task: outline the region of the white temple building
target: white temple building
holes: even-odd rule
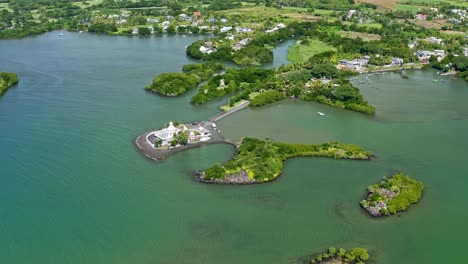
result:
[[[173,122],[170,122],[168,126],[168,127],[165,128],[154,132],[154,136],[155,136],[163,141],[163,145],[170,142],[174,137],[180,130],[173,125]]]

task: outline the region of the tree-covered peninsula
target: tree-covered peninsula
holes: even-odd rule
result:
[[[361,205],[370,215],[375,217],[396,214],[397,212],[404,211],[411,205],[419,201],[422,195],[424,188],[424,183],[417,181],[402,173],[398,173],[387,179],[383,180],[377,184],[372,185],[368,187],[368,194],[366,199],[361,201]]]
[[[314,264],[322,264],[320,263],[327,264],[364,264],[370,257],[367,249],[363,248],[354,248],[348,251],[343,248],[336,249],[335,247],[331,247],[324,253],[322,253],[315,256],[309,257],[307,263]]]
[[[182,74],[178,72],[168,73],[163,73],[154,78],[152,84],[146,86],[145,89],[149,90],[162,95],[169,96],[177,96],[183,94],[188,91],[194,88],[203,81],[209,78],[214,72],[224,69],[224,66],[222,64],[213,62],[206,62],[202,64],[192,64],[184,65]]]
[[[208,183],[231,184],[247,184],[271,181],[277,178],[281,173],[284,161],[290,158],[297,157],[323,157],[339,159],[370,160],[371,154],[358,146],[336,142],[330,142],[318,145],[310,144],[293,144],[278,142],[273,142],[269,139],[263,140],[252,138],[244,138],[237,150],[232,160],[223,165],[218,164],[210,168],[205,171],[196,173],[196,179],[202,182]]]
[[[10,87],[18,83],[18,77],[15,73],[0,72],[0,95],[1,95]]]
[[[350,73],[345,71],[340,71],[330,63],[320,63],[314,64],[286,66],[276,69],[246,68],[240,69],[227,69],[225,74],[218,75],[214,76],[208,80],[207,84],[200,86],[199,91],[192,99],[192,103],[198,104],[202,104],[222,96],[229,94],[237,94],[231,97],[229,104],[233,106],[237,103],[243,100],[252,100],[251,107],[258,107],[290,97],[327,104],[334,107],[343,108],[367,114],[374,114],[375,108],[366,101],[358,88],[355,87],[347,80],[343,78]]]

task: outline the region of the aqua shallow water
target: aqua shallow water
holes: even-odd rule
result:
[[[190,95],[179,98],[164,98],[145,93],[143,88],[157,73],[178,70],[189,61],[182,49],[197,38],[188,36],[140,38],[114,37],[66,32],[62,38],[53,32],[20,40],[0,41],[0,70],[19,72],[20,84],[6,93],[0,100],[0,256],[3,263],[291,263],[298,257],[332,246],[364,246],[370,249],[377,263],[439,263],[448,260],[463,260],[463,240],[468,233],[465,224],[468,218],[465,208],[467,179],[466,155],[468,127],[468,88],[465,82],[435,76],[433,72],[410,72],[408,81],[395,74],[371,77],[374,84],[362,84],[366,98],[378,107],[377,116],[370,117],[317,104],[291,100],[254,110],[243,110],[220,122],[218,127],[233,140],[244,136],[271,137],[276,140],[317,143],[329,140],[338,140],[362,145],[375,153],[378,158],[370,162],[337,161],[324,159],[294,159],[287,161],[281,179],[270,184],[240,187],[203,185],[191,181],[189,172],[228,160],[234,149],[227,145],[216,145],[180,153],[160,163],[148,161],[135,152],[132,141],[139,133],[166,123],[168,119],[186,121],[206,119],[217,112],[216,106],[220,101],[204,106],[189,105]],[[398,169],[426,182],[427,191],[422,201],[403,216],[375,221],[364,215],[357,205],[367,186]],[[323,119],[316,115],[317,110],[327,115]],[[441,82],[430,82],[437,77]]]

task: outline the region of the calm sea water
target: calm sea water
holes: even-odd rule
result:
[[[297,158],[286,162],[283,175],[274,183],[251,186],[216,186],[199,184],[191,180],[190,172],[229,159],[234,150],[228,145],[215,145],[177,154],[162,162],[150,162],[135,151],[131,141],[143,131],[160,126],[170,119],[188,121],[205,119],[216,113],[221,100],[202,106],[189,105],[190,94],[179,98],[164,98],[145,93],[143,87],[158,73],[178,70],[191,60],[185,56],[184,47],[199,38],[175,36],[140,38],[115,37],[64,32],[64,37],[54,32],[19,40],[0,40],[0,70],[20,73],[20,83],[0,98],[0,263],[7,263],[140,264],[167,263],[293,263],[298,257],[333,246],[342,247],[362,246],[370,249],[376,263],[441,263],[465,259],[463,249],[468,234],[466,205],[468,129],[468,85],[462,81],[437,76],[432,72],[408,72],[410,80],[404,80],[397,73],[371,77],[373,84],[359,84],[367,98],[378,110],[375,118],[318,104],[291,100],[252,110],[243,110],[220,122],[219,127],[231,140],[246,136],[271,137],[276,140],[312,143],[335,140],[358,144],[374,152],[378,158],[369,162],[340,161],[325,159]],[[427,191],[422,201],[401,217],[373,220],[359,209],[359,200],[363,198],[366,186],[396,171],[402,171],[425,182]],[[284,64],[287,43],[275,51],[278,58],[272,65]],[[316,116],[317,110],[326,113],[324,117]]]

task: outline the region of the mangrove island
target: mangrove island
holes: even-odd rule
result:
[[[369,258],[369,254],[367,249],[363,248],[354,248],[348,251],[343,248],[338,249],[338,250],[334,247],[330,247],[327,252],[319,254],[313,257],[309,257],[306,263],[315,264],[355,264],[353,263],[360,264],[364,264]]]
[[[398,173],[387,179],[384,179],[377,184],[372,185],[368,187],[368,194],[366,199],[361,201],[361,205],[370,215],[375,217],[396,214],[397,212],[404,211],[411,205],[419,201],[422,195],[424,188],[424,183],[417,181],[402,173]]]

